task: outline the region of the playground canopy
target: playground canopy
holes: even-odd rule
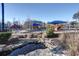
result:
[[[68,23],[65,21],[51,21],[53,22],[48,22],[48,24],[59,24]]]
[[[41,26],[41,24],[33,23],[32,26]]]
[[[41,21],[33,20],[32,22],[32,26],[42,26],[42,22]]]

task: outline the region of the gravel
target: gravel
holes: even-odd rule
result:
[[[28,53],[24,56],[65,56],[65,54],[61,53],[64,51],[62,49],[57,51],[56,53],[56,51],[52,51],[53,47],[52,49],[48,48],[44,49],[38,49],[29,53]],[[62,50],[62,51],[61,52],[61,50]]]
[[[28,56],[52,56],[52,53],[49,48],[45,49],[39,49],[31,52],[25,55]]]

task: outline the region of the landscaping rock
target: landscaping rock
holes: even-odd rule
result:
[[[42,49],[46,48],[44,44],[40,43],[34,43],[30,44],[32,43],[28,44],[30,43],[27,44],[21,48],[19,48],[15,50],[10,54],[8,55],[13,56],[15,56],[24,54],[24,55],[28,53],[37,49]]]

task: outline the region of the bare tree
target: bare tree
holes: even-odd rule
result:
[[[79,20],[79,11],[75,13],[72,18],[77,20],[78,22]]]
[[[76,23],[78,29],[79,25],[79,22],[78,24],[79,20],[79,11],[75,13],[72,18],[76,20],[77,21],[77,25]]]

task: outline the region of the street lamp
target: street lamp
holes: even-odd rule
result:
[[[2,9],[2,31],[4,31],[4,3],[1,3]]]

